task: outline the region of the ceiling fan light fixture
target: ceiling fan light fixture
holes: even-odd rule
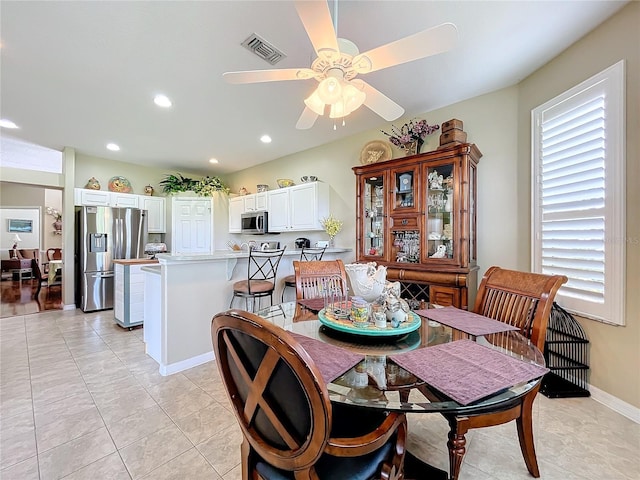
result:
[[[359,108],[363,104],[366,99],[366,94],[362,91],[357,88],[353,85],[349,83],[343,89],[343,101],[344,105],[345,115],[347,115]]]
[[[342,87],[341,83],[339,79],[332,76],[328,76],[328,77],[321,81],[317,88],[316,92],[318,93],[319,97],[325,104],[329,104],[331,105],[340,100],[342,96]]]
[[[317,88],[308,98],[304,100],[305,105],[311,110],[318,115],[322,116],[324,114],[325,104],[320,97]]]

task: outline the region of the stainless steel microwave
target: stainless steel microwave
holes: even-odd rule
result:
[[[263,211],[244,212],[241,216],[241,231],[242,233],[259,235],[268,233],[268,212]]]

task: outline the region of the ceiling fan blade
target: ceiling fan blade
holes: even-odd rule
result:
[[[299,0],[295,2],[295,7],[305,29],[318,56],[335,55],[339,52],[338,44],[336,35],[329,8],[326,1],[319,1]]]
[[[227,72],[223,74],[223,78],[229,83],[234,84],[259,83],[264,82],[294,80],[303,80],[315,77],[316,73],[312,70],[307,68],[295,68],[293,69],[282,69],[260,70],[249,71]]]
[[[314,124],[318,116],[317,114],[307,107],[306,106],[298,120],[296,124],[296,129],[304,130],[311,128]]]
[[[363,86],[363,90],[366,95],[364,105],[383,118],[388,121],[393,121],[403,115],[405,110],[399,105],[382,93],[364,81],[360,80]]]
[[[373,49],[356,56],[353,60],[354,69],[359,73],[367,73],[441,53],[452,49],[457,39],[457,27],[452,23],[444,23],[437,26]]]

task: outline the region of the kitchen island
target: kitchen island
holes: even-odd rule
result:
[[[159,363],[159,370],[162,375],[170,375],[214,359],[210,333],[211,320],[215,314],[228,309],[233,293],[233,283],[247,278],[248,252],[218,251],[212,254],[183,255],[157,254],[158,265],[141,267],[145,276],[144,315],[144,338],[147,353]],[[281,279],[293,273],[292,262],[300,258],[300,249],[286,249],[279,267],[274,295],[274,304],[279,301],[282,289]],[[324,260],[341,258],[346,264],[354,260],[353,250],[343,248],[330,248],[325,251]],[[244,303],[238,300],[234,303],[233,308],[244,309]],[[264,300],[263,306],[267,305],[268,300]]]

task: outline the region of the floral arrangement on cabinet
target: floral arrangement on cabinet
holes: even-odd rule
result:
[[[390,142],[396,146],[413,153],[419,153],[425,137],[431,134],[441,127],[438,125],[428,125],[425,119],[420,120],[414,119],[398,128],[394,125],[391,126],[391,133],[381,130],[382,133],[388,136]],[[413,149],[414,151],[409,151]]]

